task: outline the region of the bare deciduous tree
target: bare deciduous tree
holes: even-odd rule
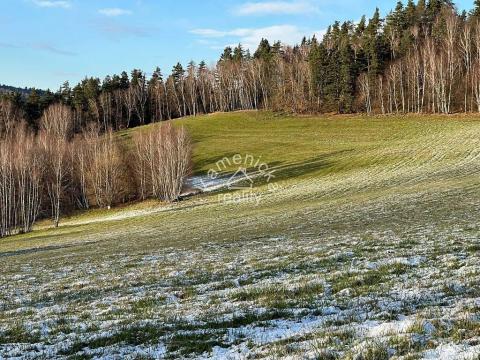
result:
[[[86,137],[86,143],[91,152],[89,159],[90,163],[87,171],[87,175],[90,185],[95,196],[96,206],[103,207],[110,209],[113,204],[119,200],[122,192],[122,182],[124,174],[122,163],[122,158],[112,130],[108,129],[106,133],[100,135],[92,128]]]
[[[28,129],[25,124],[17,124],[5,139],[0,140],[0,237],[6,236],[19,232],[27,232],[31,230],[39,212],[41,201],[41,192],[43,169],[43,159],[34,135]]]
[[[46,177],[45,182],[51,204],[52,219],[55,227],[58,227],[60,218],[61,204],[68,183],[70,172],[70,164],[68,154],[68,140],[71,135],[73,120],[73,115],[71,109],[64,105],[58,104],[54,104],[45,111],[41,120],[41,132],[39,136],[46,156]]]
[[[22,118],[22,114],[20,110],[10,99],[4,98],[0,98],[0,136],[3,134],[8,134],[12,130],[16,123],[20,122]]]
[[[15,170],[17,182],[18,212],[18,219],[21,232],[30,232],[39,212],[41,203],[41,195],[44,167],[44,159],[37,143],[36,137],[27,128],[25,124],[17,128],[14,137],[15,143],[14,147],[16,160],[15,165]]]
[[[166,201],[174,201],[180,196],[183,186],[190,169],[191,159],[191,145],[189,137],[184,128],[175,128],[169,123],[157,127],[153,130],[147,133],[140,132],[135,135],[134,140],[135,145],[136,171],[137,179],[140,186],[141,197],[144,198],[151,196]]]

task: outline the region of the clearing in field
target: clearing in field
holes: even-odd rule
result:
[[[251,175],[245,189],[220,188],[168,206],[151,201],[108,211],[93,211],[66,219],[58,229],[49,229],[45,222],[32,233],[0,241],[0,358],[22,356],[29,358],[68,357],[77,359],[100,358],[248,358],[300,358],[337,359],[438,358],[440,353],[450,358],[478,358],[480,351],[480,177],[480,120],[466,117],[335,117],[329,118],[277,116],[267,112],[243,112],[182,119],[174,123],[186,125],[194,139],[195,179],[205,179],[223,158],[232,162],[223,167],[221,176],[228,177],[240,168],[234,160],[250,156],[260,161],[241,168]],[[259,164],[266,164],[271,177],[259,176]],[[118,135],[128,144],[132,132]]]

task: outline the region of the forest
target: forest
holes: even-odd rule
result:
[[[167,201],[177,200],[190,167],[191,146],[187,132],[168,124],[138,134],[131,149],[124,149],[114,136],[114,131],[159,121],[202,114],[240,110],[262,109],[292,113],[364,113],[371,114],[480,112],[480,0],[476,0],[472,11],[459,13],[450,0],[409,1],[405,4],[398,2],[394,10],[382,18],[378,8],[368,20],[365,16],[358,22],[336,22],[327,29],[323,39],[305,37],[299,45],[291,46],[263,39],[253,55],[241,45],[225,48],[216,65],[208,66],[204,60],[197,65],[192,61],[185,68],[179,62],[166,77],[158,67],[150,76],[138,69],[101,79],[89,77],[73,87],[66,81],[57,92],[31,90],[28,95],[20,92],[0,93],[0,236],[30,231],[38,216],[50,216],[56,227],[64,209],[87,209],[92,206],[109,208],[116,203],[153,197]]]
[[[169,122],[149,130],[133,134],[133,149],[126,148],[116,140],[112,129],[101,130],[94,122],[75,134],[73,130],[73,111],[66,105],[57,103],[49,106],[44,112],[39,122],[39,131],[33,132],[25,122],[12,120],[5,123],[5,130],[0,145],[0,237],[30,232],[37,218],[50,216],[55,227],[59,226],[61,215],[76,209],[88,209],[92,206],[110,209],[113,205],[137,199],[155,198],[162,201],[173,201],[179,198],[185,180],[190,168],[191,148],[189,137],[184,128],[175,128]],[[14,119],[14,113],[9,119]]]
[[[192,61],[184,67],[179,62],[166,77],[158,67],[150,76],[138,69],[100,79],[86,78],[72,88],[67,81],[55,93],[33,91],[27,96],[15,92],[2,95],[0,119],[3,127],[10,102],[33,129],[38,130],[42,113],[50,104],[59,102],[71,107],[74,118],[74,132],[93,122],[103,129],[120,129],[168,119],[213,112],[253,109],[267,109],[295,113],[358,112],[384,114],[393,113],[435,113],[480,112],[480,1],[476,0],[472,11],[459,13],[450,0],[419,0],[417,4],[410,0],[405,4],[398,2],[394,10],[382,18],[378,10],[368,19],[364,16],[359,22],[336,22],[327,29],[323,39],[305,37],[299,45],[289,46],[263,39],[253,55],[240,44],[236,48],[226,47],[216,65],[208,66],[204,60],[198,64]]]

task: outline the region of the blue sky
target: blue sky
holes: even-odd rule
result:
[[[158,65],[167,74],[178,60],[186,65],[189,60],[214,62],[224,47],[242,42],[246,47],[254,49],[262,37],[290,44],[299,42],[303,35],[319,34],[335,20],[357,20],[364,14],[371,15],[377,5],[384,14],[395,6],[396,0],[248,0],[242,1],[222,0],[75,0],[0,0],[0,83],[17,86],[57,89],[67,79],[73,84],[88,75],[103,78],[107,75],[137,68],[150,72]],[[459,8],[469,10],[474,0],[461,0],[456,2]]]

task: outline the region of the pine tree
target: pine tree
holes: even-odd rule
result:
[[[281,54],[282,50],[282,45],[280,41],[276,41],[272,46],[271,51],[274,54]],[[310,44],[311,46],[311,42],[310,40]]]
[[[113,85],[111,76],[107,75],[104,79],[102,83],[101,88],[102,92],[112,92],[113,90]]]
[[[271,47],[267,39],[262,39],[258,47],[254,54],[254,58],[259,59],[266,60],[264,61],[269,61],[272,57]]]
[[[350,26],[349,22],[342,25],[341,33],[339,55],[340,64],[339,73],[339,92],[338,111],[341,113],[345,112],[348,113],[353,110],[353,103],[355,92],[354,86],[356,77],[354,62],[354,53],[350,44],[350,38],[349,34]]]
[[[176,84],[177,84],[183,80],[185,73],[185,71],[182,66],[181,63],[177,63],[173,68],[172,73],[172,75],[174,79]]]
[[[401,1],[398,1],[394,11],[389,14],[386,19],[387,28],[388,27],[394,28],[393,29],[393,31],[397,33],[398,36],[406,27],[406,22],[403,4]]]
[[[418,20],[417,15],[417,8],[414,1],[412,0],[408,0],[408,2],[405,11],[405,19],[407,27],[407,28],[415,25],[416,24]]]
[[[84,93],[88,101],[89,100],[96,100],[98,97],[101,91],[100,86],[100,80],[97,78],[87,78],[82,82],[83,90]]]
[[[127,72],[123,71],[121,74],[120,79],[120,88],[125,90],[129,88],[130,84],[129,76],[128,76]]]
[[[366,29],[366,17],[367,16],[363,15],[360,21],[356,27],[356,29],[355,31],[357,36],[362,36],[363,34]]]
[[[229,46],[227,46],[224,50],[220,58],[220,62],[225,62],[232,61],[233,59],[232,48]]]
[[[419,27],[424,27],[422,26],[426,25],[427,20],[426,13],[426,1],[424,0],[418,0],[416,8],[416,19],[418,22]]]
[[[244,52],[243,48],[241,44],[238,44],[238,46],[234,48],[233,53],[232,60],[235,62],[240,62],[244,60]]]
[[[131,82],[130,80],[131,85],[135,86],[140,84],[143,82],[144,78],[144,74],[141,70],[137,69],[133,69],[131,73]]]
[[[121,77],[116,74],[115,73],[112,77],[111,81],[113,89],[115,90],[120,89],[121,86],[120,85]]]
[[[480,18],[480,0],[474,0],[474,3],[473,8],[470,12],[470,16],[474,18]]]
[[[160,67],[157,66],[154,71],[152,75],[151,81],[152,80],[156,82],[163,82],[163,76]]]
[[[199,76],[207,71],[207,66],[205,61],[203,59],[199,64],[198,68],[197,72],[198,70],[198,76]]]
[[[318,100],[317,102],[320,103],[324,101],[324,93],[326,76],[328,69],[328,53],[326,48],[324,42],[317,44],[313,44],[309,56],[309,65],[311,73],[314,93]]]
[[[27,98],[25,105],[25,113],[27,122],[32,126],[35,126],[35,120],[39,118],[40,118],[42,109],[41,110],[40,103],[40,98],[36,90],[37,89],[32,89]]]
[[[364,49],[367,61],[367,68],[368,74],[373,81],[377,75],[381,72],[383,64],[384,48],[383,38],[379,34],[382,24],[382,20],[380,17],[379,9],[377,7],[373,16],[369,21],[364,33]]]
[[[64,104],[71,105],[72,90],[68,81],[65,81],[60,88],[58,93],[61,100]]]

